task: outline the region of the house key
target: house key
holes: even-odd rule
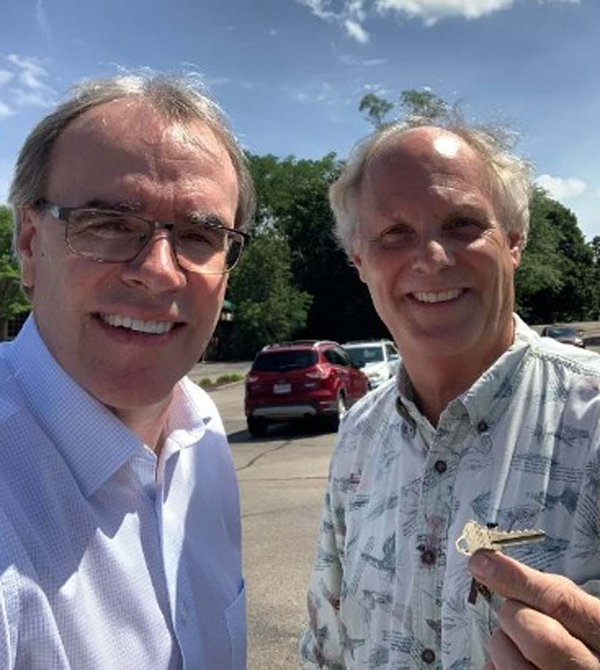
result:
[[[484,527],[471,520],[465,526],[461,535],[456,542],[456,549],[464,555],[471,556],[480,550],[500,550],[504,547],[541,541],[545,538],[545,533],[540,530],[500,531],[495,528],[495,524],[489,524]],[[491,602],[492,594],[487,587],[473,578],[471,582],[470,592],[468,598],[469,603],[475,604],[478,593],[482,594],[487,601]]]
[[[461,535],[456,542],[456,547],[459,552],[470,557],[478,550],[500,550],[504,547],[541,541],[545,538],[545,533],[540,530],[530,530],[502,531],[498,530],[490,524],[486,527],[481,526],[473,521],[469,521],[465,526]]]

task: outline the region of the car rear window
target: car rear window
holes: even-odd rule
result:
[[[577,329],[573,327],[566,326],[564,327],[552,327],[548,328],[547,333],[549,337],[556,338],[565,337],[569,337],[578,336]]]
[[[355,365],[378,362],[384,361],[383,353],[383,349],[381,345],[375,346],[345,348],[352,359]]]
[[[293,351],[279,351],[260,353],[256,358],[253,365],[253,370],[259,372],[283,372],[288,370],[299,369],[310,367],[316,364],[318,359],[316,351],[310,350],[295,350]]]

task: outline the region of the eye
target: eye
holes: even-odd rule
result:
[[[411,240],[414,235],[414,231],[408,226],[403,224],[399,224],[391,227],[373,238],[373,242],[378,246],[385,248],[397,248],[406,245]]]
[[[480,234],[487,226],[482,222],[477,219],[470,217],[463,217],[461,216],[450,220],[444,227],[445,231],[463,238],[474,238],[479,236]]]

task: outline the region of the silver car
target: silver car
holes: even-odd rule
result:
[[[388,340],[379,340],[375,341],[355,341],[342,344],[343,348],[347,351],[355,365],[363,370],[369,380],[370,387],[374,389],[397,374],[399,362],[399,354],[396,347],[392,341]]]

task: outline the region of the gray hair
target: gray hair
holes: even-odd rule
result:
[[[426,119],[415,117],[402,122],[396,122],[380,127],[355,146],[340,176],[331,186],[329,192],[330,204],[335,216],[335,235],[342,249],[350,256],[358,239],[360,224],[357,212],[357,197],[370,162],[376,151],[393,139],[412,129],[419,127],[439,128],[453,133],[465,141],[483,160],[488,168],[490,182],[495,194],[501,222],[506,232],[518,232],[521,236],[521,248],[525,247],[529,226],[529,200],[532,190],[532,167],[528,162],[510,153],[515,137],[501,127],[483,127],[469,126],[456,115],[434,123]]]
[[[38,123],[26,139],[18,157],[8,199],[14,210],[15,222],[13,239],[15,252],[20,225],[20,208],[33,206],[43,197],[53,148],[61,134],[71,122],[92,108],[120,99],[140,100],[146,102],[167,119],[176,123],[188,123],[199,120],[209,128],[223,145],[233,164],[238,180],[239,197],[234,226],[239,229],[245,228],[253,216],[255,207],[255,192],[245,156],[238,142],[230,129],[220,108],[203,90],[197,75],[166,75],[144,71],[136,74],[124,74],[109,78],[85,80],[73,88],[71,96]]]

